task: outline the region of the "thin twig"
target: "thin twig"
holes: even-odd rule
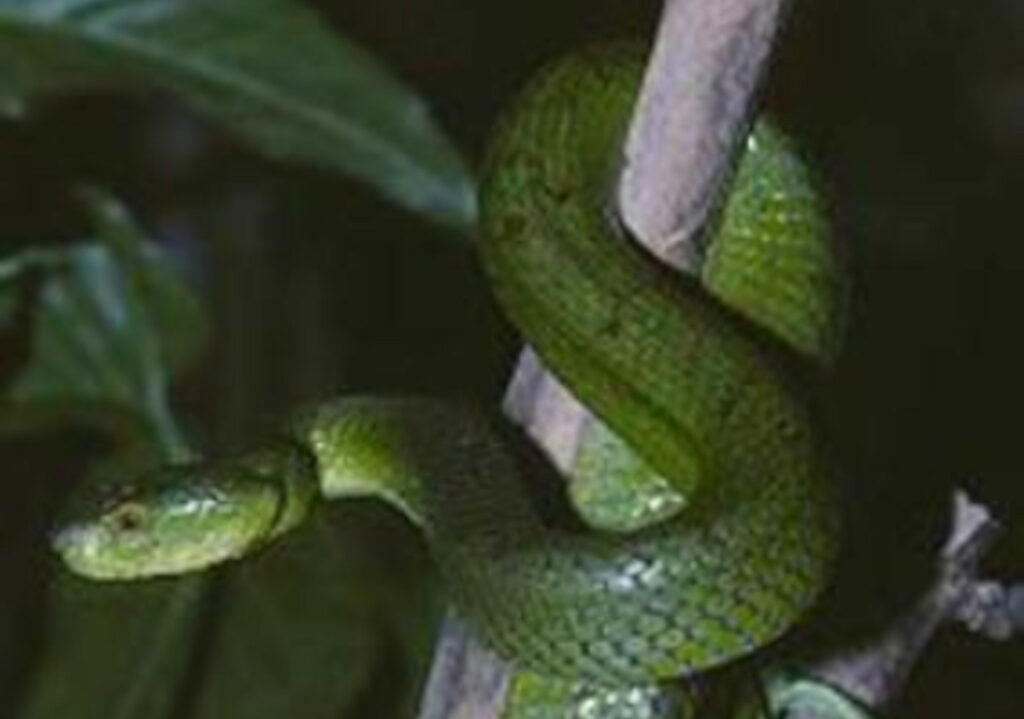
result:
[[[869,707],[880,710],[889,708],[902,692],[915,664],[938,630],[946,624],[959,623],[992,639],[1005,640],[1024,627],[1020,604],[1022,586],[1007,587],[979,576],[980,562],[999,532],[1000,526],[986,506],[974,502],[963,490],[957,490],[953,497],[949,537],[940,553],[935,579],[908,611],[894,620],[875,637],[813,663],[807,671]],[[819,719],[811,715],[795,714],[794,719]]]
[[[480,719],[498,717],[502,710],[509,677],[508,669],[501,660],[475,639],[453,611],[448,611],[435,652],[434,660],[418,719]]]

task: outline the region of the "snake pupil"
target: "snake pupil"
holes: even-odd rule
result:
[[[113,521],[117,529],[124,532],[132,532],[140,529],[144,522],[145,508],[137,504],[125,504],[118,508],[113,516]]]

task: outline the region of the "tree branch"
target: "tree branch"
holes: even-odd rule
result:
[[[703,229],[712,214],[719,190],[731,167],[735,146],[750,122],[755,96],[780,22],[789,0],[667,0],[625,146],[626,159],[619,187],[620,216],[635,237],[670,265],[693,272],[700,269],[706,236]]]
[[[813,663],[805,670],[866,706],[879,710],[888,709],[903,690],[913,667],[937,631],[946,624],[958,623],[993,640],[1005,640],[1024,630],[1024,586],[1006,586],[979,576],[980,562],[999,532],[1000,526],[987,507],[975,502],[962,490],[957,490],[953,497],[949,537],[940,553],[935,579],[908,611],[894,620],[875,637]],[[791,712],[793,719],[820,719],[815,713]]]
[[[625,160],[618,201],[620,216],[636,237],[660,258],[682,270],[696,270],[701,253],[700,234],[731,164],[735,140],[749,122],[755,91],[787,0],[666,0],[658,31],[624,149]],[[421,707],[420,719],[494,719],[500,715],[507,681],[494,676],[501,662],[474,641],[450,613],[441,637]],[[524,349],[505,397],[504,408],[560,469],[571,467],[579,440],[591,419],[587,410],[546,370],[530,348]]]

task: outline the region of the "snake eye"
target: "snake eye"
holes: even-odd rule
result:
[[[110,515],[110,520],[113,525],[118,531],[127,533],[137,531],[142,527],[146,520],[147,510],[143,505],[133,502],[125,502],[118,506]]]

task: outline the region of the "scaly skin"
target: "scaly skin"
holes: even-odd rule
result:
[[[74,571],[101,579],[135,578],[195,569],[245,554],[297,523],[314,497],[376,496],[392,503],[423,528],[459,608],[486,641],[523,671],[512,701],[529,704],[514,716],[666,717],[656,683],[708,669],[749,653],[783,634],[813,602],[825,584],[838,533],[830,474],[786,356],[800,354],[825,364],[834,353],[839,332],[839,270],[806,173],[778,132],[762,125],[749,142],[700,286],[666,273],[609,222],[608,197],[641,69],[639,53],[623,46],[570,56],[533,83],[503,120],[492,148],[482,192],[481,256],[502,306],[546,363],[607,424],[596,456],[629,445],[636,456],[623,462],[589,461],[584,476],[627,467],[608,482],[656,478],[655,493],[673,492],[670,510],[628,521],[617,533],[565,529],[543,521],[523,487],[515,448],[493,417],[438,401],[355,397],[329,402],[296,421],[287,442],[252,456],[214,466],[145,473],[112,501],[92,500],[71,511],[55,543]],[[588,517],[614,516],[606,490],[573,492]],[[547,691],[559,709],[530,703]],[[640,488],[637,505],[651,505],[651,495]]]

